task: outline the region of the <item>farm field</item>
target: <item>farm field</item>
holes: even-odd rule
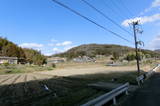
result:
[[[44,71],[29,73],[22,73],[14,74],[0,75],[0,106],[11,106],[9,105],[18,106],[52,106],[64,106],[79,105],[95,97],[104,93],[106,93],[103,91],[94,89],[87,87],[87,84],[103,81],[104,82],[111,82],[114,77],[118,80],[114,82],[117,83],[123,83],[128,81],[132,84],[136,84],[136,83],[135,79],[137,75],[135,66],[114,66],[116,67],[109,66],[105,66],[101,64],[78,64],[80,65],[75,65],[71,67],[64,67],[66,68],[61,67],[57,68],[52,71]],[[146,65],[141,68],[145,71],[149,70],[153,68],[152,66]]]
[[[17,0],[16,2],[12,0],[0,0],[0,10],[1,15],[0,20],[0,86],[0,106],[133,106],[160,106],[159,97],[160,99],[160,26],[160,0],[98,0],[25,0]]]
[[[45,66],[31,65],[26,65],[16,64],[18,65],[14,64],[10,64],[6,65],[0,64],[0,74],[9,74],[24,73],[29,73],[37,71],[48,71],[46,70],[50,71],[48,70],[54,70],[54,68],[49,66]]]
[[[137,69],[136,66],[137,65],[133,65],[117,66],[106,66],[103,64],[89,63],[91,64],[81,63],[77,64],[73,63],[75,64],[61,64],[56,67],[58,68],[56,68],[52,71],[41,71],[37,73],[52,75],[59,76],[68,76],[83,75],[91,74],[95,74],[99,73],[97,74],[105,73],[105,74],[109,73],[118,72],[135,71]],[[150,64],[151,65],[145,64],[147,65],[142,65],[141,68],[144,72],[146,72],[153,68],[155,66]]]

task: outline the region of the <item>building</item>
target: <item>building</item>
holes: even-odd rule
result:
[[[0,64],[8,63],[11,64],[17,64],[18,62],[18,58],[16,57],[5,57],[7,56],[1,57],[0,55]]]
[[[47,59],[47,63],[48,65],[53,63],[57,64],[55,63],[62,63],[66,61],[66,58],[56,57],[52,57]]]

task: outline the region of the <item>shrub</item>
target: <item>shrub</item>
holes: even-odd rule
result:
[[[13,71],[9,70],[5,70],[5,73],[11,73]]]
[[[6,67],[9,66],[9,63],[7,62],[2,64]]]
[[[49,71],[53,70],[53,68],[51,67],[47,67],[48,72]]]
[[[56,68],[56,64],[54,63],[53,63],[50,65],[54,68]]]
[[[114,61],[117,61],[119,59],[120,55],[116,52],[115,51],[112,55],[112,57],[110,59]]]

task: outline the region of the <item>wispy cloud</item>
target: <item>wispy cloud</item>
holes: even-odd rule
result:
[[[144,14],[150,11],[154,8],[160,7],[160,0],[154,0],[151,4],[149,8],[147,8],[143,11],[139,14],[141,15],[145,15]]]
[[[73,45],[69,45],[64,47],[58,48],[60,47],[55,47],[52,49],[53,53],[52,54],[60,53],[65,52],[74,47],[76,46]]]
[[[156,0],[153,2],[152,3],[151,7],[155,8],[153,7],[159,7],[160,5],[160,0]]]
[[[45,44],[31,43],[23,43],[19,45],[20,47],[25,48],[30,48],[35,49],[40,51],[41,49],[41,51],[44,55],[49,56],[57,53],[61,53],[66,51],[74,47],[73,44],[73,42],[72,41],[68,41],[60,42],[58,44],[58,40],[53,39],[51,40],[50,40],[49,44]]]
[[[33,43],[23,43],[19,45],[20,47],[25,48],[30,48],[34,49],[39,50],[43,47],[45,46],[43,44]]]
[[[54,43],[50,43],[46,46],[51,46],[52,47],[56,45]]]
[[[158,14],[160,13],[149,16],[138,17],[130,19],[124,20],[122,23],[123,26],[130,26],[128,25],[134,21],[140,21],[141,25],[142,24],[153,22],[160,20],[160,14]]]
[[[151,41],[148,46],[148,48],[152,50],[159,49],[160,49],[160,34],[158,35],[152,40]]]
[[[53,38],[50,40],[50,44],[49,42],[47,46],[51,46],[51,47],[55,46],[55,42],[56,43],[59,41]]]
[[[63,51],[58,48],[53,48],[53,52],[59,53]]]
[[[61,48],[56,47],[52,49],[54,54],[57,53],[61,53],[67,51],[72,48],[76,46],[70,45],[70,46],[66,46]]]
[[[67,46],[72,44],[72,42],[70,41],[63,41],[65,42],[55,44],[55,46]]]
[[[51,42],[57,42],[59,40],[57,40],[53,38],[52,37]]]

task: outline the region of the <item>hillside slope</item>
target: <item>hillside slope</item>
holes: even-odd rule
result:
[[[75,47],[71,49],[66,52],[54,55],[52,56],[58,56],[63,57],[72,58],[80,56],[84,56],[85,54],[85,56],[94,57],[97,55],[102,55],[109,56],[115,54],[120,55],[118,56],[122,56],[129,53],[130,52],[134,52],[134,48],[129,47],[125,46],[117,45],[110,44],[112,45],[104,44],[85,44],[87,45],[83,45],[76,47]],[[156,56],[160,56],[160,54],[156,52],[149,50],[141,50],[141,51],[144,55],[148,54],[152,57]]]
[[[46,57],[38,51],[33,49],[22,48],[10,41],[5,38],[0,37],[0,56],[16,57],[20,58],[18,59],[22,61],[23,59],[23,63],[25,62],[29,63],[33,64],[31,63],[35,64],[40,65],[45,63]]]
[[[22,48],[17,46],[17,45],[10,41],[9,41],[5,38],[0,37],[0,56],[7,56],[12,57],[25,58],[25,54]]]

